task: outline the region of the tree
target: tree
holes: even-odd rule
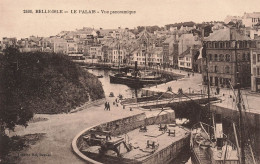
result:
[[[27,122],[33,117],[33,113],[24,106],[22,106],[19,102],[19,91],[16,85],[19,85],[19,78],[20,78],[17,60],[18,60],[19,54],[18,50],[14,48],[7,48],[4,52],[5,55],[3,56],[1,61],[0,64],[0,120],[1,136],[5,135],[4,131],[8,128],[9,129],[13,130],[16,125],[20,125],[27,126]]]
[[[98,37],[100,36],[100,31],[98,31],[96,32]]]

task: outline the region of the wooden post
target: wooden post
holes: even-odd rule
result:
[[[236,142],[237,148],[239,150],[237,150],[240,162],[241,163],[240,149],[238,140],[236,130],[235,124],[233,121],[232,125],[233,123],[233,128]]]

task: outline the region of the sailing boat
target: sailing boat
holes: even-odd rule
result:
[[[212,118],[213,124],[212,126],[208,124],[200,122],[194,125],[191,130],[191,141],[190,139],[191,149],[192,153],[194,162],[200,164],[239,164],[244,160],[240,156],[240,152],[238,144],[233,144],[228,138],[228,136],[223,133],[223,129],[221,119],[221,115],[216,115],[216,123],[213,114]],[[208,110],[210,113],[210,85],[208,71],[208,62],[206,54],[205,44],[203,47],[204,51],[204,55],[206,59],[207,73],[208,98]]]
[[[119,62],[118,69],[118,73],[113,75],[109,75],[111,84],[112,83],[115,83],[124,84],[134,88],[140,88],[144,86],[144,85],[153,84],[158,84],[162,83],[166,81],[166,79],[163,79],[161,76],[157,75],[156,75],[151,71],[146,70],[146,58],[145,60],[145,70],[143,71],[137,71],[137,61],[135,61],[135,67],[134,72],[130,73],[120,73],[120,59]],[[148,43],[144,42],[144,45],[146,49],[145,52],[146,53],[147,50],[147,44]],[[119,53],[120,51],[120,44],[119,46]],[[119,60],[120,58],[120,52],[119,54]],[[145,53],[145,56],[147,55]]]

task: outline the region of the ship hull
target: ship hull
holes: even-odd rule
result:
[[[113,83],[123,84],[127,85],[131,87],[143,87],[144,85],[155,84],[159,84],[165,82],[164,80],[157,78],[142,78],[144,79],[140,78],[127,76],[121,76],[111,75],[109,76],[110,78],[110,82]]]

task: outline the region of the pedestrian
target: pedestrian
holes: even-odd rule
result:
[[[104,110],[107,110],[107,102],[105,102],[105,106]]]
[[[110,110],[110,105],[108,101],[107,106],[107,110],[111,111]]]
[[[218,94],[220,93],[220,89],[219,86],[217,86],[216,91],[217,95]]]

